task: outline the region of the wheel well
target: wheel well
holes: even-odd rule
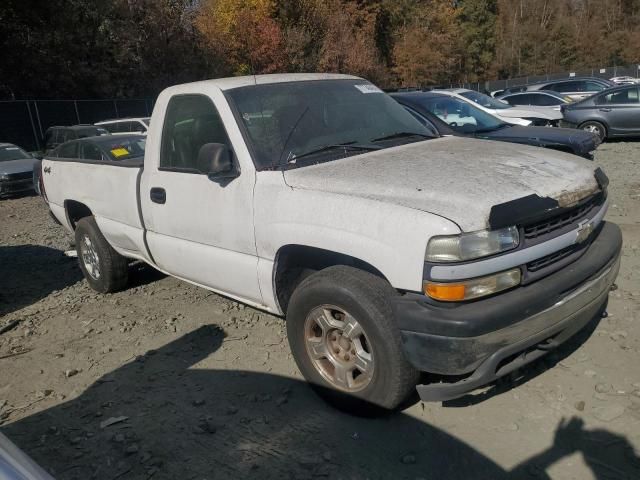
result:
[[[75,230],[77,222],[81,219],[88,216],[92,216],[91,210],[83,203],[72,200],[65,200],[64,205],[66,214],[69,225]]]
[[[286,313],[290,297],[295,289],[306,277],[315,272],[336,265],[348,265],[369,272],[387,281],[385,277],[380,271],[370,264],[353,256],[313,247],[301,245],[285,245],[279,249],[276,258],[274,272],[274,288],[278,302],[282,311]]]
[[[603,126],[603,127],[605,131],[605,136],[608,134],[609,128],[607,124],[603,121],[599,119],[590,119],[582,122],[578,125],[579,130],[580,129],[587,123],[597,123]]]

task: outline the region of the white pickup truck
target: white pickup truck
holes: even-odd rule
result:
[[[143,163],[45,158],[42,164],[44,192],[54,215],[75,237],[82,271],[91,287],[106,294],[126,287],[129,259],[141,260],[163,272],[272,313],[286,317],[289,344],[302,374],[325,398],[340,406],[397,409],[416,389],[423,400],[438,401],[459,397],[537,358],[571,336],[603,312],[618,270],[622,239],[619,227],[603,220],[607,207],[607,176],[591,163],[572,155],[535,147],[454,137],[436,138],[384,92],[362,78],[325,74],[287,74],[212,80],[171,87],[162,92],[155,104]],[[421,372],[430,372],[429,382],[421,382]]]

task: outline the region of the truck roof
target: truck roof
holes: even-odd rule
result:
[[[307,81],[328,80],[351,79],[360,79],[360,77],[342,74],[320,73],[288,73],[286,74],[269,74],[244,76],[215,79],[201,81],[188,84],[192,86],[194,85],[213,86],[217,87],[221,90],[225,90],[257,84],[258,85],[289,82],[298,82]],[[178,85],[169,89],[181,87]]]

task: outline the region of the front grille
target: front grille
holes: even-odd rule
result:
[[[579,245],[574,244],[567,247],[544,257],[540,258],[528,263],[526,266],[529,272],[535,272],[540,270],[570,255],[579,248]]]
[[[532,240],[542,236],[545,236],[553,232],[578,223],[584,218],[588,216],[591,211],[602,203],[603,195],[597,194],[580,203],[576,206],[562,212],[562,213],[533,224],[524,226],[523,231],[524,238],[527,240]]]

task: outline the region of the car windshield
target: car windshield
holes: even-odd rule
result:
[[[501,101],[487,95],[478,92],[472,91],[467,91],[460,93],[460,95],[486,108],[495,109],[505,109],[512,108],[511,106]]]
[[[119,161],[144,156],[146,142],[144,137],[139,138],[137,137],[133,138],[130,137],[126,138],[117,138],[110,140],[107,142],[101,142],[100,145],[112,160]]]
[[[461,133],[480,133],[494,131],[505,127],[507,124],[490,114],[460,99],[446,95],[440,95],[418,99],[419,104],[446,123],[455,131]]]
[[[7,146],[3,147],[0,147],[0,162],[4,161],[19,160],[19,159],[32,158],[29,154],[20,148],[15,146]]]
[[[228,91],[227,95],[236,108],[248,137],[258,169],[287,168],[332,160],[402,144],[419,141],[435,137],[398,103],[366,80],[327,80],[279,83],[242,87]]]

